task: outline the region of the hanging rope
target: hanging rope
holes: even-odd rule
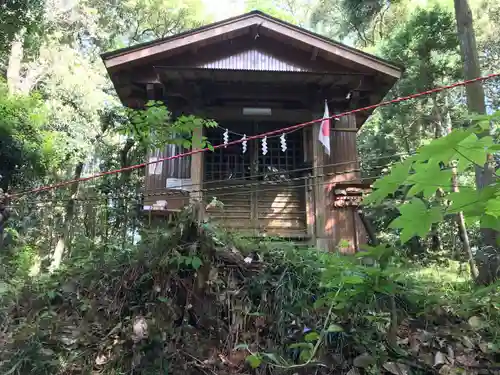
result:
[[[293,131],[306,127],[325,120],[325,118],[320,118],[314,120],[271,131],[229,142],[225,145],[221,144],[210,147],[194,150],[169,157],[159,158],[155,161],[151,161],[114,170],[104,172],[82,178],[64,181],[56,184],[44,186],[37,188],[17,193],[11,195],[12,199],[27,194],[31,194],[54,189],[69,185],[74,183],[87,181],[113,174],[116,174],[132,170],[146,167],[148,165],[174,159],[181,158],[203,152],[212,151],[219,148],[242,143],[242,142],[251,140],[260,139],[271,136],[280,135],[281,133]],[[474,79],[461,81],[450,85],[438,87],[430,90],[386,101],[376,104],[333,115],[328,119],[337,119],[346,116],[362,112],[373,110],[377,108],[417,98],[457,87],[464,86],[476,82],[484,81],[494,78],[500,77],[500,73],[496,73],[480,77]]]

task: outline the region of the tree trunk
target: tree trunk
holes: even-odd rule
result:
[[[435,139],[442,137],[444,133],[443,128],[443,122],[438,103],[436,95],[432,96],[434,119],[434,124],[435,128],[434,131],[434,135]],[[440,235],[439,226],[438,222],[431,225],[431,234],[432,232],[431,241],[431,250],[436,251],[442,251],[442,243]],[[442,202],[443,195],[443,191],[441,188],[437,190],[436,196],[438,201]]]
[[[131,170],[121,172],[120,178],[120,184],[119,191],[123,197],[117,197],[117,210],[118,214],[116,218],[115,225],[115,229],[118,229],[126,220],[126,209],[127,199],[125,196],[127,188],[130,178]],[[121,168],[126,168],[130,166],[129,158],[129,154],[131,150],[135,144],[135,142],[132,138],[128,138],[124,146],[120,152],[120,164]]]
[[[21,87],[21,66],[23,58],[24,50],[24,36],[26,31],[25,28],[21,28],[16,34],[11,44],[11,48],[9,57],[8,61],[7,72],[7,82],[9,93],[12,94],[16,93]]]
[[[8,206],[9,202],[8,195],[6,194],[0,189],[0,251],[3,247],[4,235],[4,227],[7,220],[9,216],[9,210],[7,206]]]
[[[458,35],[460,43],[465,79],[473,79],[481,76],[479,60],[473,23],[472,13],[467,0],[454,0],[456,18]],[[466,92],[468,108],[470,112],[478,114],[485,114],[486,110],[484,89],[481,82],[476,82],[466,85]],[[487,163],[482,167],[477,165],[475,171],[476,185],[478,190],[490,185],[494,182],[494,168],[492,164],[492,156],[488,155]],[[481,234],[482,240],[485,245],[497,248],[497,244],[496,239],[498,234],[494,229],[481,228]],[[479,135],[481,137],[489,135],[489,131],[485,131],[484,133]]]
[[[68,246],[67,242],[69,241],[75,212],[75,199],[78,191],[79,183],[77,182],[70,185],[70,197],[66,206],[64,222],[63,227],[58,237],[57,243],[52,256],[52,260],[49,268],[49,272],[53,272],[60,267],[64,254]],[[79,179],[81,176],[84,164],[80,161],[75,168],[74,179]]]
[[[459,212],[457,215],[457,223],[460,235],[463,245],[463,249],[467,256],[471,274],[474,280],[477,280],[479,275],[478,269],[471,249],[468,235],[464,218],[463,213]],[[452,168],[452,184],[454,193],[459,191],[457,177],[457,173],[456,168]]]

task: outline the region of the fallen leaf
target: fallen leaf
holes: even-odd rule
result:
[[[405,338],[403,339],[399,339],[397,340],[397,344],[401,346],[402,345],[408,345],[409,343],[409,338]]]
[[[409,373],[409,367],[403,364],[398,363],[394,362],[386,362],[383,366],[384,369],[392,374],[397,375],[408,375]]]
[[[42,348],[40,351],[44,356],[51,357],[55,356],[55,352],[53,350],[46,348]]]
[[[360,373],[358,369],[354,367],[353,368],[352,367],[346,375],[360,375]]]
[[[475,358],[475,354],[472,353],[467,355],[466,354],[462,355],[456,357],[456,361],[462,365],[465,366],[473,366],[477,364],[477,362]]]
[[[447,347],[447,356],[448,358],[451,362],[452,363],[454,362],[455,354],[453,349],[449,344]]]
[[[420,347],[420,342],[415,335],[413,335],[409,337],[409,343],[410,349],[409,349],[412,354],[417,355],[419,351]]]
[[[473,342],[469,337],[465,336],[464,335],[461,339],[462,342],[465,347],[470,349],[475,347],[473,346],[475,346]]]
[[[432,366],[434,362],[433,357],[434,356],[430,353],[423,353],[419,354],[419,357],[423,362],[429,366]]]
[[[107,363],[108,362],[108,358],[103,354],[99,354],[96,358],[95,361],[95,363],[97,366],[101,366]]]
[[[478,344],[479,347],[482,352],[486,354],[489,353],[489,345],[490,347],[489,343],[483,342],[482,342]]]
[[[439,351],[435,353],[434,358],[434,362],[433,366],[436,367],[440,366],[441,365],[445,364],[445,356],[441,351],[440,353]]]
[[[368,354],[366,353],[358,356],[353,360],[353,364],[355,367],[362,368],[367,368],[372,365],[376,362],[374,358]]]
[[[148,337],[148,325],[146,319],[142,316],[138,316],[134,318],[133,327],[133,332],[131,336],[131,339],[136,343]]]
[[[480,329],[484,328],[485,323],[484,322],[480,317],[476,316],[471,316],[473,317],[469,318],[468,322],[471,327],[476,330],[480,330]]]
[[[452,369],[449,365],[443,365],[439,371],[439,374],[442,375],[449,375],[453,374]]]

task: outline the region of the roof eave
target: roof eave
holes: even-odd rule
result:
[[[337,55],[347,54],[353,56],[357,56],[364,61],[365,65],[371,67],[371,63],[378,65],[378,71],[397,80],[401,77],[404,68],[393,63],[375,56],[334,41],[317,34],[280,20],[259,11],[253,11],[248,13],[204,26],[162,39],[133,46],[101,54],[104,64],[108,70],[138,59],[145,57],[140,55],[134,59],[126,58],[127,55],[136,54],[142,50],[153,48],[153,54],[158,54],[178,47],[180,40],[188,38],[192,39],[201,33],[205,33],[205,38],[207,39],[217,34],[214,31],[218,29],[221,34],[245,28],[257,24],[259,24],[268,29],[299,40],[301,36],[309,36],[313,42],[319,46],[323,46],[322,50],[337,49]],[[170,48],[161,48],[166,43],[171,43]],[[187,39],[184,44],[190,44],[196,41]],[[280,28],[286,28],[289,33],[284,33]],[[223,27],[225,31],[219,29]]]

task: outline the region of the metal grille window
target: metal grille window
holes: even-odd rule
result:
[[[293,177],[293,172],[289,173],[301,165],[302,145],[302,141],[301,132],[294,132],[286,135],[287,149],[284,153],[281,149],[281,145],[279,137],[267,138],[267,145],[268,151],[266,155],[262,155],[262,152],[259,152],[258,159],[258,170],[259,180],[271,180],[280,181],[287,180]]]
[[[211,181],[224,180],[238,178],[245,178],[250,177],[250,152],[242,153],[240,144],[236,145],[233,145],[226,148],[219,148],[211,152],[206,152],[204,156],[205,158],[205,181]],[[222,135],[220,129],[207,129],[207,139],[212,145],[220,144]]]

